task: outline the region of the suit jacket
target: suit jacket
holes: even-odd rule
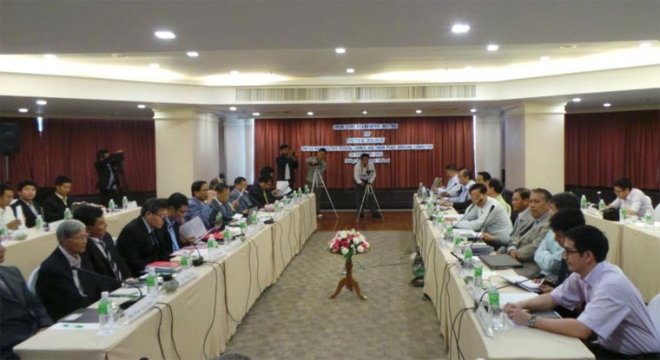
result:
[[[41,205],[37,202],[33,200],[33,205],[37,211],[36,215],[25,201],[19,198],[11,206],[13,210],[15,215],[17,214],[17,208],[20,207],[22,208],[22,211],[25,217],[25,225],[30,228],[35,226],[36,217],[42,214]]]
[[[185,221],[188,221],[198,216],[199,216],[207,230],[211,228],[211,224],[209,220],[211,216],[212,210],[209,205],[208,205],[194,197],[190,197],[188,203],[188,208],[184,216]]]
[[[248,194],[250,196],[250,200],[257,206],[260,208],[264,207],[267,204],[271,204],[276,200],[270,191],[265,191],[265,198],[264,193],[258,184],[253,185]]]
[[[153,228],[155,240],[153,240],[145,223],[142,217],[138,217],[127,224],[122,230],[117,241],[117,248],[125,260],[133,276],[137,277],[141,275],[148,264],[152,262],[162,260],[166,261],[169,260],[169,254],[165,245],[166,240],[164,239],[163,232]]]
[[[85,252],[82,256],[87,257],[91,264],[95,272],[110,277],[117,278],[112,270],[112,266],[110,262],[94,242],[93,240],[88,238]],[[100,239],[105,245],[106,250],[109,252],[113,262],[117,264],[118,269],[122,275],[124,280],[133,276],[126,262],[117,249],[110,234],[106,233],[104,237]]]
[[[45,201],[43,205],[44,219],[47,222],[52,222],[64,219],[64,212],[67,207],[71,210],[73,202],[71,197],[67,197],[67,201],[66,205],[56,194],[51,195],[53,196],[48,197]]]
[[[231,192],[228,201],[231,203],[238,199],[239,199],[238,207],[234,210],[239,213],[243,213],[251,207],[255,206],[253,202],[248,195],[250,193],[246,190],[241,197],[241,192],[235,187]]]
[[[162,233],[163,241],[163,254],[169,256],[174,251],[173,244],[173,240],[177,242],[179,248],[184,247],[190,245],[183,242],[180,233],[180,225],[177,221],[173,220],[166,219],[164,224],[162,228],[158,230]],[[173,225],[174,240],[168,230],[168,221],[171,221]]]
[[[220,203],[216,198],[211,202],[210,206],[213,210],[211,217],[211,221],[213,222],[217,216],[218,212],[222,214],[222,219],[224,224],[231,222],[233,218],[234,212],[229,203]]]
[[[0,292],[0,359],[17,359],[16,355],[11,351],[14,346],[32,336],[41,328],[52,325],[52,321],[43,305],[37,296],[28,290],[27,285],[20,272],[17,267],[8,267],[0,266],[0,277],[7,286],[8,292],[4,291]]]
[[[99,191],[106,191],[118,188],[119,183],[119,179],[112,166],[113,162],[117,161],[117,154],[113,154],[105,159],[101,160],[97,160],[95,163],[95,168],[98,176],[98,180],[96,186]]]
[[[85,296],[81,294],[75,284],[71,267],[67,259],[58,246],[45,261],[41,264],[36,285],[36,290],[52,319],[57,320],[80,308],[84,308],[99,300],[102,292],[112,290],[107,279],[103,279],[100,275],[93,275],[94,269],[87,258],[81,256],[81,268],[85,271],[77,271],[80,284]]]
[[[277,180],[285,180],[285,172],[286,166],[288,163],[290,172],[290,177],[289,182],[293,183],[295,176],[295,169],[297,169],[299,164],[297,160],[284,155],[281,155],[276,158],[277,168]]]
[[[540,273],[540,269],[534,260],[534,255],[541,242],[546,235],[550,228],[549,223],[550,214],[547,212],[538,219],[535,219],[532,228],[521,236],[512,236],[508,251],[512,249],[517,249],[519,256],[519,261],[523,264],[523,268],[514,270],[519,274],[530,278]]]

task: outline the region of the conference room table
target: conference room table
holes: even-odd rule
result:
[[[416,196],[413,202],[413,228],[418,246],[423,258],[425,267],[424,292],[431,300],[441,325],[441,334],[450,359],[585,359],[595,358],[585,345],[578,339],[520,326],[515,326],[505,331],[497,332],[491,337],[485,334],[475,314],[475,301],[464,280],[460,275],[461,265],[450,251],[450,243],[442,239],[442,229],[431,221],[420,199]],[[500,289],[501,294],[523,293],[526,291],[514,286],[510,286]],[[492,274],[489,281],[496,286],[506,285],[506,281],[498,276]],[[514,270],[496,271],[500,275],[514,275]],[[483,273],[491,273],[485,265]]]
[[[35,269],[51,254],[58,244],[54,228],[49,231],[41,231],[31,228],[25,230],[29,236],[23,240],[10,240],[2,243],[7,249],[5,256],[4,266],[15,266],[19,269],[26,280],[28,280],[31,273]],[[108,231],[113,237],[117,237],[125,225],[132,220],[139,216],[140,208],[132,208],[134,209],[122,210],[104,215],[108,226]]]
[[[172,293],[160,293],[156,303],[147,312],[130,323],[119,328],[109,335],[100,336],[95,329],[69,327],[65,329],[54,326],[17,345],[13,350],[23,359],[105,359],[137,359],[143,357],[151,359],[206,359],[216,357],[224,351],[228,342],[240,323],[263,291],[275,282],[290,260],[300,251],[311,234],[316,230],[315,201],[313,193],[273,214],[274,224],[249,225],[245,241],[235,240],[222,250],[224,255],[213,262],[207,261],[204,265],[186,270],[194,273],[195,278]],[[285,253],[280,254],[274,249],[285,249]]]

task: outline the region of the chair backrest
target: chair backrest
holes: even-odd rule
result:
[[[650,301],[647,307],[648,310],[651,318],[655,326],[657,333],[660,334],[660,293],[659,293]]]
[[[660,202],[655,209],[654,212],[654,220],[660,222]]]
[[[27,285],[29,290],[34,294],[36,295],[36,285],[38,277],[38,273],[40,268],[40,266],[39,266],[33,270],[30,275],[28,281]]]

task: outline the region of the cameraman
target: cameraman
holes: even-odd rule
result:
[[[121,168],[124,157],[123,150],[118,150],[111,155],[107,149],[102,149],[97,151],[97,158],[95,163],[95,167],[98,177],[97,185],[96,186],[100,193],[101,197],[101,203],[105,206],[107,206],[110,199],[114,199],[117,204],[121,204],[119,189],[119,175],[116,171],[116,169]]]
[[[369,162],[369,154],[363,153],[360,157],[360,161],[355,164],[353,174],[356,185],[356,202],[358,211],[359,211],[367,186],[368,185],[372,185],[376,177],[376,173],[374,164]],[[365,203],[360,214],[359,213],[360,218],[364,217],[364,209],[368,205],[374,218],[382,218],[381,214],[377,211],[375,201],[371,201],[368,196],[365,200]]]
[[[320,211],[320,197],[322,193],[322,186],[321,179],[317,179],[316,183],[314,185],[314,178],[317,171],[320,177],[322,177],[326,169],[326,164],[325,157],[327,152],[325,148],[320,148],[317,152],[317,156],[312,156],[306,159],[305,163],[307,166],[306,180],[306,184],[310,190],[314,192],[316,196],[316,213],[318,218],[322,220],[322,215]]]

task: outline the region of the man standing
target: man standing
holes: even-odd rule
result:
[[[238,176],[234,181],[234,187],[230,193],[228,201],[232,203],[237,200],[239,200],[236,212],[237,212],[247,216],[249,208],[253,207],[254,205],[246,191],[247,185],[247,180],[243,177]]]
[[[486,195],[486,186],[478,183],[471,186],[469,190],[471,200],[473,205],[467,209],[463,218],[455,224],[455,228],[466,229],[470,229],[476,232],[486,232],[491,235],[487,243],[497,249],[508,244],[512,226],[506,213],[493,198]]]
[[[290,186],[293,188],[293,186],[295,179],[295,171],[298,167],[298,162],[294,151],[291,150],[288,144],[282,144],[279,149],[281,154],[276,158],[277,168],[278,166],[277,175],[277,179],[281,181],[288,181]]]
[[[95,163],[95,167],[98,177],[97,185],[96,186],[100,193],[101,197],[101,203],[107,206],[110,199],[112,199],[119,204],[119,189],[120,181],[118,175],[115,171],[115,167],[119,166],[123,160],[123,150],[118,150],[114,153],[110,154],[107,149],[102,149],[97,152],[97,159]]]
[[[634,188],[632,182],[626,178],[621,178],[614,182],[614,191],[617,197],[613,202],[607,206],[611,208],[618,208],[623,207],[628,215],[635,215],[641,218],[648,212],[653,213],[652,203],[649,197],[644,194],[641,190]]]
[[[44,220],[47,222],[52,222],[64,219],[64,213],[67,208],[71,209],[73,202],[68,195],[70,193],[72,185],[72,180],[65,176],[58,176],[55,181],[55,192],[53,195],[46,199],[43,205],[44,215]]]
[[[362,210],[359,214],[360,218],[364,217],[364,208],[368,206],[369,207],[374,218],[382,218],[381,214],[377,211],[376,207],[375,198],[372,202],[369,196],[365,197],[367,186],[371,186],[373,191],[373,183],[376,177],[376,172],[374,164],[369,161],[369,154],[363,153],[360,157],[360,161],[357,162],[354,167],[353,176],[356,186],[356,205],[359,212],[362,205]],[[365,202],[363,207],[362,202],[363,198]]]
[[[211,229],[210,219],[212,210],[206,203],[208,196],[209,185],[204,181],[199,181],[195,181],[191,186],[192,197],[189,199],[188,206],[184,219],[185,221],[189,221],[198,216],[206,228],[207,229]]]
[[[325,148],[320,148],[317,152],[317,156],[311,156],[304,161],[307,166],[306,185],[315,193],[316,201],[316,213],[318,218],[322,220],[322,216],[320,208],[320,199],[322,192],[322,185],[321,180],[326,168],[326,164],[325,157],[327,152]]]
[[[18,358],[12,351],[13,347],[32,336],[42,329],[52,325],[52,322],[39,298],[29,290],[25,281],[18,268],[0,266],[0,359],[17,360]],[[6,249],[0,243],[0,264],[4,262]]]
[[[8,185],[4,184],[0,184],[0,229],[4,226],[11,230],[17,229],[21,224],[20,220],[16,219],[14,215],[13,211],[10,205],[13,199],[13,191]]]
[[[25,219],[25,225],[29,228],[34,227],[37,216],[41,215],[41,205],[34,200],[37,192],[37,187],[35,183],[30,180],[26,180],[18,183],[18,193],[19,197],[14,204],[11,205],[15,215],[18,216],[18,208],[20,208]]]

